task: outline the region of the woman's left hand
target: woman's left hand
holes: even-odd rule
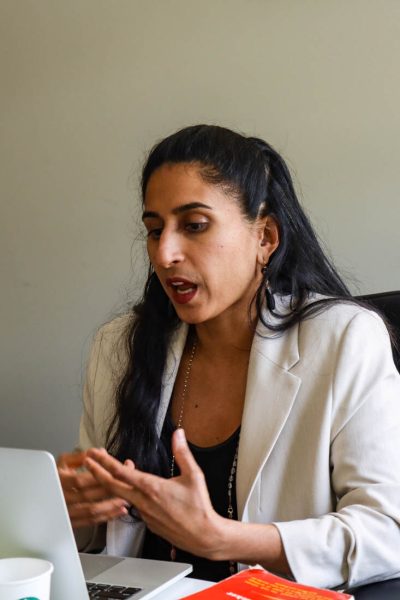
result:
[[[218,515],[212,507],[203,473],[191,453],[182,428],[174,432],[172,440],[172,448],[175,460],[180,469],[180,475],[171,479],[167,479],[137,470],[132,461],[128,460],[123,464],[111,456],[103,449],[88,449],[85,465],[99,483],[114,496],[123,498],[134,506],[139,512],[149,529],[175,546],[197,555],[212,559],[218,551],[222,538],[224,518]]]

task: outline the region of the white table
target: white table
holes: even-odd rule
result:
[[[153,597],[152,600],[179,600],[184,597],[207,588],[214,584],[214,582],[212,582],[185,577],[173,585],[169,587]]]

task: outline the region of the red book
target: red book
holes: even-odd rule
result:
[[[185,597],[185,599],[202,600],[304,600],[352,600],[353,596],[343,593],[304,585],[276,576],[261,568],[256,567],[242,571],[204,590]]]

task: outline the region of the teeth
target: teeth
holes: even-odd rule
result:
[[[181,286],[184,285],[184,282],[173,282],[171,285],[175,287]]]
[[[184,290],[176,289],[178,290],[176,290],[178,294],[183,294],[181,295],[186,294],[192,292],[195,288],[191,287],[193,288],[188,288]]]

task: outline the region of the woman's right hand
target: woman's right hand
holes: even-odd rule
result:
[[[96,481],[92,474],[83,468],[83,463],[86,456],[86,452],[62,453],[57,461],[58,471],[71,522],[73,529],[105,522],[127,514],[127,502],[121,498],[114,497],[100,484]]]

